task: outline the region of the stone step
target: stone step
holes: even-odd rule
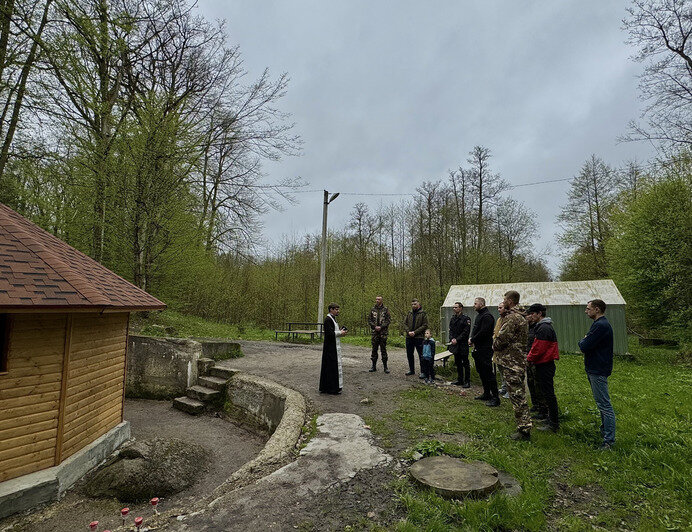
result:
[[[190,387],[186,389],[187,396],[200,401],[207,402],[212,401],[220,396],[222,392],[203,386],[199,385],[195,385]]]
[[[173,399],[173,407],[179,410],[186,412],[190,414],[195,415],[205,412],[205,407],[204,403],[192,398],[185,396],[181,397]]]
[[[228,380],[223,378],[211,376],[200,376],[198,379],[198,384],[208,388],[220,391],[224,390],[227,384]]]
[[[215,366],[209,370],[209,375],[220,378],[228,380],[239,371],[234,369],[219,366]]]

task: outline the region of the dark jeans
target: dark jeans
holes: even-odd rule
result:
[[[531,399],[532,405],[537,412],[543,414],[548,414],[548,407],[537,378],[537,366],[529,361],[526,370],[526,379]]]
[[[421,357],[420,361],[421,361],[422,372],[426,378],[435,379],[434,361],[432,358],[428,359]]]
[[[472,353],[477,371],[482,382],[485,395],[490,395],[494,397],[498,396],[498,392],[496,378],[493,371],[492,358],[492,348],[476,348]]]
[[[454,354],[454,360],[457,370],[457,377],[459,382],[468,382],[470,379],[470,367],[468,347],[463,345],[457,345]]]
[[[388,356],[386,346],[387,340],[387,336],[374,335],[371,340],[372,346],[371,361],[372,359],[373,363],[377,361],[378,357],[378,347],[380,348],[382,360],[383,363],[386,364],[388,360]]]
[[[615,431],[616,425],[615,414],[611,402],[608,389],[607,376],[596,375],[587,373],[588,378],[591,386],[593,396],[601,415],[601,425],[600,430],[604,442],[612,446],[615,442]]]
[[[547,408],[548,419],[550,424],[556,426],[559,424],[558,413],[558,405],[554,390],[554,378],[556,370],[555,362],[551,361],[546,363],[536,364],[532,364],[535,370],[535,383]]]
[[[406,351],[410,372],[415,372],[414,355],[413,357],[414,347],[418,354],[419,364],[422,358],[423,338],[412,338],[408,336],[406,338]]]

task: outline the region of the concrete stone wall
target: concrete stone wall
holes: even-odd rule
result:
[[[202,357],[212,359],[216,361],[225,360],[235,358],[242,357],[242,351],[239,343],[221,339],[209,338],[192,338],[202,344]]]
[[[164,338],[130,335],[127,355],[126,396],[164,399],[185,394],[186,389],[197,383],[197,361],[202,355],[202,344],[195,340],[172,338]]]
[[[227,401],[225,407],[228,413],[237,419],[246,421],[253,425],[273,433],[282,420],[286,399],[287,389],[271,381],[250,375],[238,373],[232,377],[227,390]]]

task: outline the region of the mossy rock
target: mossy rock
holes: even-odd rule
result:
[[[147,501],[154,497],[164,497],[188,489],[204,471],[209,461],[209,452],[199,445],[190,443],[177,439],[166,439],[157,438],[150,440],[129,442],[122,446],[115,456],[88,478],[84,488],[86,495],[93,497],[114,497],[123,502],[132,502]]]

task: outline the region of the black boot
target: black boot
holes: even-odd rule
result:
[[[492,395],[489,387],[487,383],[483,381],[483,390],[484,390],[483,394],[475,397],[473,398],[476,400],[486,401],[491,399]]]
[[[467,368],[465,374],[465,379],[462,385],[462,388],[470,388],[470,370],[471,369]]]
[[[499,397],[497,395],[493,396],[489,399],[489,400],[485,402],[485,405],[491,407],[495,407],[500,406],[500,401]]]
[[[387,361],[384,361],[383,359],[383,367],[384,373],[389,374],[390,372],[387,365]]]
[[[374,359],[372,362],[372,366],[369,370],[369,372],[376,372],[376,362]]]
[[[462,366],[461,369],[461,384],[462,388],[470,388],[470,367]]]

